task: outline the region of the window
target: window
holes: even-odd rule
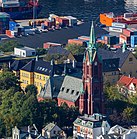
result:
[[[38,77],[41,79],[41,76]]]
[[[61,91],[64,91],[64,87],[62,87]]]
[[[69,91],[69,89],[67,89],[66,92],[67,94]]]
[[[72,90],[71,93],[72,95],[74,92],[74,90]]]
[[[77,91],[76,94],[77,96],[79,93],[79,91]]]
[[[132,57],[130,58],[129,59],[130,62],[134,60],[133,59]]]

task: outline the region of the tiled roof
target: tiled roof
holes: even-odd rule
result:
[[[111,59],[115,58],[119,58],[120,59],[119,64],[119,68],[122,66],[128,56],[131,52],[132,51],[127,50],[124,52],[123,53],[121,48],[120,50],[120,48],[114,51],[115,50],[103,49],[99,48],[98,50],[98,54],[101,55],[103,61],[105,59],[110,59],[111,57]]]
[[[127,87],[128,87],[131,82],[132,82],[133,78],[131,78],[127,76],[124,76],[124,75],[119,79],[118,84],[121,84]]]
[[[50,47],[47,53],[48,54],[53,55],[54,54],[58,54],[67,56],[71,53],[69,51],[63,48],[61,47],[63,46],[57,46],[55,47]]]
[[[41,91],[38,97],[46,99],[44,98],[51,98],[49,99],[56,98],[57,98],[58,94],[60,91],[61,86],[64,79],[64,76],[53,76],[55,77],[50,77],[46,83],[44,87]]]
[[[59,98],[73,102],[77,101],[78,97],[79,98],[82,85],[82,79],[76,77],[70,76],[66,76],[64,79],[63,83],[60,90],[58,97]]]
[[[128,77],[129,76],[125,76],[123,75],[119,80],[117,83],[120,84],[125,85],[123,86],[130,87],[128,86],[132,83],[136,85],[137,87],[137,79]]]

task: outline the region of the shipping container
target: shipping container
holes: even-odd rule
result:
[[[9,21],[9,30],[13,31],[13,29],[14,31],[16,26],[17,24],[17,23],[13,21]]]
[[[56,20],[57,23],[58,21],[61,27],[69,26],[69,20],[63,17],[57,17]]]
[[[43,44],[43,48],[47,49],[51,47],[57,46],[61,46],[61,44],[57,43],[47,42]]]
[[[68,44],[72,44],[81,45],[81,46],[85,45],[86,41],[85,40],[77,39],[69,39],[68,42]]]
[[[131,38],[131,47],[135,47],[137,44],[137,35],[132,35]]]
[[[114,27],[109,27],[109,32],[113,32],[122,33],[122,28]]]
[[[123,29],[123,34],[130,37],[132,35],[137,35],[137,29],[133,28],[126,28],[128,29]]]
[[[77,25],[77,18],[70,16],[65,16],[65,18],[69,20],[69,26],[73,26]]]
[[[81,36],[79,37],[78,38],[78,39],[85,40],[85,41],[89,41],[90,39],[90,37],[88,36]]]
[[[125,41],[126,44],[130,44],[130,37],[123,34],[120,34],[119,41],[120,44],[123,44]]]
[[[121,28],[126,28],[128,26],[124,23],[113,22],[112,25],[112,27]]]

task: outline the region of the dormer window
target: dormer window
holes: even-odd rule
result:
[[[64,87],[63,86],[61,91],[63,92],[64,91]]]
[[[74,90],[72,90],[71,93],[72,95],[74,92]]]
[[[67,94],[69,91],[69,89],[67,89],[66,92]]]

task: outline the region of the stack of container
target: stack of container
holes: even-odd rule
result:
[[[133,28],[126,28],[128,29],[123,29],[123,33],[121,34],[120,35],[119,39],[119,43],[123,43],[126,42],[127,44],[131,44],[131,36],[133,35],[137,35],[137,29]]]
[[[5,31],[9,29],[9,25],[10,15],[4,12],[0,12],[0,34],[4,34],[7,32]]]
[[[83,46],[87,46],[87,42],[90,42],[82,39],[69,39],[68,42],[68,44],[71,44]]]
[[[51,21],[47,19],[47,20],[44,21],[44,25],[48,28],[53,28],[51,27],[55,26],[55,21]]]
[[[124,23],[120,23],[114,22],[113,21],[112,26],[109,27],[109,32],[111,32],[122,33],[122,30],[126,28],[128,26]]]
[[[56,17],[56,24],[58,24],[62,27],[70,26],[69,25],[69,20],[67,18],[63,17]]]
[[[78,38],[78,39],[85,40],[85,41],[89,41],[90,39],[90,37],[88,36],[81,36],[79,37]]]
[[[65,16],[65,18],[69,20],[69,26],[73,26],[77,25],[77,18],[70,16]]]
[[[137,35],[132,35],[131,38],[131,47],[137,47]]]

